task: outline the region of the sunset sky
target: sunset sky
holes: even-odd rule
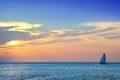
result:
[[[111,62],[109,61],[116,62],[114,61],[120,62],[120,0],[0,0],[0,62],[5,61],[26,62],[93,62],[91,61],[97,62],[99,61],[104,51],[106,53],[107,57],[107,61]]]

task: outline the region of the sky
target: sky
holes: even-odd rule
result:
[[[119,0],[0,0],[0,62],[8,61],[9,62],[99,62],[101,57],[105,51],[107,57],[107,61],[110,62],[120,62],[120,16],[120,4],[119,6],[120,2]]]

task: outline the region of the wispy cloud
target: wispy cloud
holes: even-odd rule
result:
[[[30,31],[29,30],[29,29],[41,27],[43,25],[41,24],[33,24],[25,22],[23,22],[11,21],[5,22],[7,21],[0,21],[0,27],[1,27],[5,28],[4,27],[9,28],[6,30],[11,31],[15,31],[24,32],[28,32],[32,34],[34,34],[34,32]]]
[[[95,26],[95,28],[86,32],[86,33],[93,34],[97,36],[101,36],[102,37],[111,39],[110,38],[112,39],[113,37],[119,39],[117,38],[120,38],[119,35],[120,37],[120,22],[92,22],[90,23],[85,23],[81,25],[89,27],[90,26]],[[109,36],[110,37],[108,37],[108,36]],[[115,36],[116,36],[117,37],[115,37]]]
[[[30,30],[28,29],[37,28],[39,27],[43,24],[33,24],[22,22],[14,22],[10,21],[12,22],[1,22],[0,27],[0,36],[4,37],[0,40],[1,46],[1,48],[8,47],[10,46],[6,46],[6,42],[7,43],[14,40],[17,41],[23,41],[24,43],[24,45],[36,45],[51,44],[63,42],[69,42],[67,41],[75,42],[76,40],[82,44],[88,44],[88,43],[92,44],[99,43],[101,44],[101,42],[110,42],[110,43],[114,40],[112,39],[116,40],[116,43],[119,43],[120,35],[120,22],[89,22],[81,24],[79,25],[82,26],[87,27],[94,26],[94,28],[90,29],[83,30],[81,29],[65,29],[51,30],[45,31],[47,32],[41,31],[35,31],[36,33],[28,31]],[[7,28],[7,32],[6,30]]]

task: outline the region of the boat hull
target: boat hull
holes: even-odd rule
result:
[[[105,62],[100,62],[100,64],[108,64]]]

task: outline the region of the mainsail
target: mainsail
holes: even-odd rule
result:
[[[100,61],[100,64],[106,64],[106,54],[104,52],[103,55]]]

